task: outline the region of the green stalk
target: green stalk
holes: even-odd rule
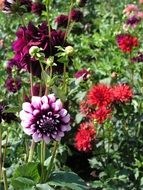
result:
[[[53,166],[54,160],[56,156],[56,152],[59,144],[59,142],[55,141],[54,144],[52,155],[49,165],[47,172],[46,179],[45,177],[46,181],[47,181],[51,173]]]
[[[3,176],[4,184],[4,190],[8,190],[8,185],[6,173],[6,169],[4,168],[2,168],[3,172]]]
[[[6,142],[4,147],[3,156],[3,160],[2,167],[4,167],[6,156],[6,152],[8,140],[9,130],[7,129]]]
[[[30,149],[29,154],[28,162],[31,162],[33,158],[34,151],[35,147],[35,143],[33,139],[32,141]]]
[[[41,141],[41,182],[43,180],[44,174],[44,166],[45,156],[46,150],[46,146],[44,141]]]

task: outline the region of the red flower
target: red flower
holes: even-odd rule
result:
[[[112,101],[112,93],[111,88],[103,84],[97,84],[99,85],[94,85],[91,89],[87,95],[87,103],[90,103],[88,104],[96,106],[100,107],[109,105]]]
[[[136,37],[134,37],[129,34],[121,34],[117,36],[117,40],[118,46],[121,50],[122,51],[125,53],[130,53],[134,47],[140,46],[139,45],[138,38]]]
[[[81,21],[83,18],[83,14],[80,10],[76,9],[72,9],[70,13],[70,19],[75,22],[81,22]]]
[[[107,109],[107,108],[103,106],[104,107],[101,107],[92,114],[91,117],[92,119],[96,119],[99,124],[103,124],[106,119],[110,117],[111,109]]]
[[[114,101],[126,102],[132,99],[133,95],[133,93],[131,89],[128,85],[124,84],[121,84],[114,86],[112,91],[113,93]]]
[[[68,23],[68,16],[63,14],[59,15],[57,18],[56,16],[55,23],[56,23],[58,27],[62,27],[66,28]]]
[[[93,147],[93,144],[92,144],[95,140],[95,138],[96,132],[94,128],[93,123],[90,122],[90,123],[87,122],[85,123],[80,124],[80,127],[75,137],[75,148],[76,146],[77,150],[87,152],[91,151]]]

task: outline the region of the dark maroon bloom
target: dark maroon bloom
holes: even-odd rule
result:
[[[75,78],[78,78],[76,79],[81,78],[85,81],[90,77],[90,72],[85,69],[83,69],[75,73]]]
[[[8,123],[11,123],[13,121],[17,121],[17,117],[12,113],[4,112],[9,108],[4,102],[0,102],[0,124],[2,121],[3,120]]]
[[[46,8],[44,4],[39,2],[36,2],[32,4],[32,12],[39,16],[43,13],[41,12],[46,10]]]
[[[21,85],[21,80],[17,78],[8,77],[5,83],[5,86],[9,92],[11,92],[16,93],[19,89],[20,91]]]
[[[134,16],[129,17],[126,22],[126,24],[134,28],[141,22],[141,18],[138,18],[138,17],[134,15]]]
[[[138,55],[138,56],[132,58],[131,60],[133,63],[136,62],[143,62],[143,53],[139,52]]]
[[[83,14],[80,10],[76,9],[73,9],[70,14],[70,19],[75,22],[81,22],[81,21],[83,18]]]
[[[62,27],[66,28],[68,23],[68,16],[63,14],[59,15],[57,18],[56,16],[55,22],[57,25],[57,27]]]
[[[35,58],[31,58],[30,54],[29,53],[29,49],[33,46],[39,46],[37,47],[44,49],[40,52],[44,53],[45,57],[46,58],[47,58],[56,54],[57,53],[57,49],[56,46],[63,46],[63,43],[66,47],[68,43],[64,43],[64,39],[65,33],[60,30],[55,30],[51,28],[50,40],[49,41],[49,36],[48,27],[46,22],[44,22],[40,25],[37,27],[31,22],[30,22],[27,27],[20,27],[16,34],[17,38],[14,42],[12,46],[15,53],[14,58],[11,60],[10,61],[11,63],[13,59],[13,61],[19,69],[23,69],[30,72],[32,71],[33,75],[40,77],[41,75],[41,69],[39,61],[35,60]],[[59,70],[58,65],[57,68]]]

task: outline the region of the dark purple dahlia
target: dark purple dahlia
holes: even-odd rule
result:
[[[23,69],[30,72],[32,71],[33,75],[40,77],[41,75],[41,69],[39,61],[38,62],[35,58],[31,58],[30,54],[29,53],[29,49],[33,46],[39,46],[37,47],[44,49],[40,52],[44,53],[46,59],[47,58],[50,56],[54,56],[57,52],[57,50],[56,46],[64,46],[62,45],[67,46],[67,43],[64,43],[64,39],[65,33],[60,30],[55,30],[51,28],[51,34],[49,35],[47,24],[48,23],[44,22],[40,25],[37,28],[31,21],[28,25],[28,27],[20,27],[16,34],[17,38],[16,41],[14,41],[12,46],[15,53],[13,59],[11,59],[9,64],[14,62],[14,63],[19,69]],[[58,65],[59,67],[61,66],[57,64],[57,70],[59,70]],[[55,60],[54,60],[55,62],[57,61]]]
[[[75,22],[81,22],[83,18],[83,13],[79,10],[77,9],[73,9],[70,13],[70,19]]]
[[[134,15],[134,16],[129,17],[126,22],[126,25],[128,25],[134,28],[141,22],[141,18],[138,18],[138,17]]]
[[[19,89],[20,91],[21,85],[21,80],[18,78],[12,78],[11,76],[9,77],[8,77],[5,83],[5,86],[9,92],[16,93]]]
[[[31,102],[27,102],[23,103],[22,107],[23,109],[20,113],[20,117],[22,121],[21,124],[25,133],[32,136],[33,140],[36,142],[43,140],[47,143],[48,143],[52,140],[54,140],[58,141],[63,137],[65,132],[70,130],[70,116],[67,111],[65,108],[64,110],[61,100],[56,98],[54,94],[49,94],[51,95],[41,97],[35,96],[32,97]]]
[[[41,12],[46,10],[46,9],[45,5],[43,3],[39,2],[36,2],[32,4],[32,12],[39,16],[43,13]]]
[[[5,112],[9,107],[3,102],[0,102],[0,122],[1,124],[2,120],[6,122],[7,123],[11,123],[13,121],[17,121],[17,117],[14,115],[16,114]]]
[[[78,70],[80,71],[76,72],[74,76],[76,77],[74,78],[78,78],[76,79],[81,78],[85,81],[90,77],[90,72],[85,69],[81,69],[83,70]]]
[[[57,18],[56,16],[55,22],[57,25],[57,27],[62,27],[66,28],[68,23],[68,16],[63,14],[59,15]]]
[[[30,0],[3,0],[1,1],[0,2],[0,10],[1,8],[2,12],[7,13],[14,13],[19,12],[17,13],[22,14],[26,12],[30,12],[31,10],[32,1]]]

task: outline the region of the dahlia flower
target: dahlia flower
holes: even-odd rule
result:
[[[134,28],[141,22],[141,18],[138,17],[134,15],[134,16],[129,17],[126,22],[126,26],[127,25],[131,27]]]
[[[22,107],[23,109],[20,113],[20,117],[22,121],[21,124],[25,133],[32,136],[33,140],[36,142],[43,140],[47,143],[48,143],[52,140],[54,140],[58,141],[63,137],[65,132],[70,130],[70,124],[69,126],[70,120],[70,116],[67,111],[65,108],[64,110],[61,100],[56,98],[54,94],[49,94],[51,95],[41,97],[35,96],[32,97],[31,102],[27,102],[23,103]]]
[[[39,16],[43,13],[41,12],[46,10],[46,9],[45,5],[43,3],[39,2],[34,2],[36,3],[32,3],[32,7],[31,8],[33,13],[34,13]]]
[[[94,85],[90,90],[87,95],[87,103],[91,105],[100,107],[104,106],[108,106],[112,101],[112,92],[111,88],[103,84],[97,84],[99,85]]]
[[[139,9],[138,6],[137,6],[133,4],[128,4],[130,5],[127,5],[125,9],[123,10],[123,14],[124,12],[126,16],[132,15],[130,14],[133,13],[133,14],[137,13]]]
[[[57,27],[62,27],[66,28],[68,23],[68,16],[63,14],[59,15],[57,18],[56,16],[55,22],[57,25]]]
[[[117,42],[118,46],[122,52],[123,51],[125,53],[130,53],[134,47],[138,47],[139,45],[138,38],[130,35],[131,34],[121,34],[117,35]]]
[[[81,22],[82,18],[83,18],[83,14],[80,10],[76,9],[72,9],[74,10],[71,10],[70,15],[70,19],[75,22]]]
[[[81,122],[80,127],[78,131],[76,134],[74,141],[75,141],[75,145],[76,149],[80,151],[87,152],[91,151],[93,147],[93,142],[95,141],[96,135],[96,131],[95,131],[93,123],[89,122],[85,122],[87,123],[82,123]]]
[[[18,78],[13,78],[10,76],[9,76],[6,81],[5,84],[5,86],[9,92],[11,92],[16,93],[19,89],[20,91],[21,85],[21,80]]]
[[[132,89],[127,85],[125,84],[119,84],[117,85],[112,88],[113,98],[114,96],[114,101],[118,101],[123,103],[124,102],[130,101],[132,99],[133,95]]]
[[[41,52],[44,53],[46,59],[47,58],[56,54],[57,50],[56,46],[64,46],[62,45],[67,46],[67,45],[66,41],[64,44],[64,40],[65,32],[64,34],[61,30],[57,30],[51,29],[50,39],[47,24],[48,23],[44,22],[40,25],[37,27],[31,22],[30,22],[27,27],[20,27],[17,32],[16,34],[17,38],[13,43],[12,47],[15,54],[13,58],[14,59],[11,59],[9,63],[16,65],[19,69],[23,69],[30,72],[32,71],[33,75],[40,77],[41,75],[41,69],[39,61],[34,58],[30,57],[29,50],[32,46],[36,46],[43,49]],[[60,71],[62,66],[59,62],[56,67],[58,71]]]

